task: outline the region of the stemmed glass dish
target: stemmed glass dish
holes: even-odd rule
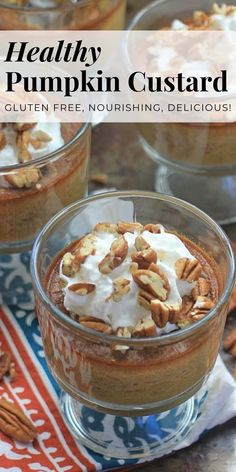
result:
[[[196,208],[175,198],[147,192],[116,192],[88,198],[64,209],[49,222],[37,238],[33,249],[31,267],[37,310],[47,362],[55,379],[66,393],[62,395],[61,404],[68,425],[81,442],[96,451],[115,457],[141,457],[166,453],[189,432],[199,412],[199,406],[207,392],[201,390],[216,361],[227,313],[227,307],[234,280],[234,260],[230,245],[225,235],[213,220]],[[138,221],[143,224],[154,222],[161,223],[169,231],[176,231],[195,243],[211,257],[220,275],[218,302],[205,318],[184,329],[160,336],[125,339],[125,344],[130,350],[125,358],[114,358],[114,345],[124,345],[124,339],[86,328],[68,316],[61,308],[62,299],[57,286],[55,294],[58,304],[48,291],[48,282],[53,266],[59,255],[69,245],[89,232],[94,225],[103,221],[114,223],[119,219],[130,221]]]
[[[235,148],[236,142],[235,123],[200,123],[169,123],[138,123],[137,127],[142,144],[150,157],[158,164],[155,185],[156,190],[165,193],[181,198],[201,208],[220,223],[225,224],[236,221],[235,202],[236,195],[235,160]],[[130,30],[160,30],[164,28],[170,28],[173,20],[179,20],[187,24],[192,20],[194,13],[199,10],[209,14],[215,2],[211,0],[194,0],[187,3],[183,0],[159,0],[150,4],[135,16],[129,27]],[[232,1],[228,0],[223,4],[232,5]],[[202,101],[209,102],[209,97]],[[204,189],[203,193],[200,189]]]

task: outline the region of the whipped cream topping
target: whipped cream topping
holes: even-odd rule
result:
[[[228,6],[224,4],[220,6],[214,3],[211,14],[207,15],[208,19],[208,29],[211,30],[232,31],[236,31],[236,6]],[[171,30],[176,31],[182,31],[190,29],[188,25],[178,19],[174,19],[171,25]]]
[[[37,123],[33,128],[29,130],[30,135],[34,139],[34,134],[40,131],[44,132],[50,137],[50,141],[43,141],[37,150],[33,145],[29,143],[28,149],[32,159],[36,159],[49,154],[57,150],[64,145],[64,141],[61,134],[61,128],[60,123],[56,122],[50,123]],[[16,144],[17,133],[9,123],[3,130],[6,138],[6,144],[4,148],[0,150],[0,166],[8,166],[18,164],[18,154],[19,150]]]
[[[99,319],[110,325],[115,330],[121,327],[135,327],[139,320],[147,319],[151,319],[151,313],[138,303],[138,299],[139,289],[130,272],[130,266],[132,262],[131,255],[136,251],[135,246],[135,239],[140,233],[138,230],[133,233],[125,232],[124,237],[128,244],[128,252],[126,257],[122,264],[107,275],[100,272],[98,265],[109,252],[112,244],[118,235],[105,232],[94,232],[95,236],[95,254],[88,256],[85,261],[81,265],[79,270],[72,278],[63,274],[63,262],[61,262],[60,269],[60,278],[63,283],[64,297],[64,303],[65,307],[72,315],[75,314],[82,316],[91,316]],[[182,280],[178,280],[175,269],[175,264],[178,259],[183,258],[195,259],[180,238],[173,234],[166,232],[163,227],[160,233],[156,234],[146,231],[142,231],[142,236],[150,246],[157,254],[157,265],[167,277],[170,285],[169,295],[164,305],[181,305],[183,296],[190,294],[196,282],[191,283]],[[113,300],[111,296],[113,292],[113,282],[120,278],[130,280],[130,290],[118,302]],[[91,283],[96,285],[96,290],[88,295],[82,296],[70,290],[70,286],[81,282]],[[165,328],[165,332],[175,329],[175,325],[168,323]]]

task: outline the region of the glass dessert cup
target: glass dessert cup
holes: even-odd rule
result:
[[[25,162],[0,168],[0,211],[1,221],[5,223],[0,225],[0,253],[21,252],[30,249],[36,236],[50,218],[67,205],[76,201],[87,193],[88,171],[90,152],[91,128],[89,123],[79,124],[75,123],[71,124],[63,123],[61,127],[61,134],[65,144],[55,151],[42,157]]]
[[[96,451],[113,457],[128,458],[157,456],[171,451],[176,444],[188,434],[202,407],[203,400],[206,396],[205,382],[215,363],[219,349],[227,313],[227,307],[234,280],[234,260],[230,245],[224,233],[213,220],[193,206],[175,198],[147,192],[115,192],[88,198],[64,209],[49,222],[37,238],[32,252],[31,269],[37,310],[46,358],[52,374],[63,390],[61,406],[68,425],[76,437],[85,445]],[[59,295],[57,306],[48,296],[45,284],[49,269],[57,256],[68,245],[88,233],[95,224],[103,221],[116,223],[118,219],[146,224],[156,222],[163,224],[166,229],[176,231],[195,243],[211,257],[220,273],[219,288],[220,292],[217,304],[203,319],[182,330],[155,337],[126,339],[97,332],[81,325],[63,312],[60,308],[62,301]],[[114,345],[125,346],[129,347],[128,356],[114,358]]]
[[[77,3],[70,0],[12,0],[1,0],[0,5],[0,29],[5,30],[23,30],[44,29],[61,30],[59,29],[74,30],[116,30],[123,29],[125,20],[126,4],[126,0],[82,0]]]
[[[197,206],[207,213],[221,224],[228,224],[236,221],[235,201],[236,197],[236,162],[235,157],[236,135],[236,123],[169,123],[138,123],[137,127],[141,143],[149,156],[158,164],[155,182],[155,189],[160,192],[181,198]],[[181,0],[159,0],[150,4],[135,17],[129,27],[130,30],[158,30],[169,26],[175,18],[184,22],[189,22],[195,11],[210,12],[215,2],[211,0],[195,0],[188,2]],[[231,5],[236,2],[228,0],[224,4]],[[198,191],[202,188],[206,188],[206,192]]]

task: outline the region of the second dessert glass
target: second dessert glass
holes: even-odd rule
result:
[[[37,234],[52,216],[67,205],[85,196],[87,191],[88,175],[88,169],[90,154],[91,128],[90,123],[71,124],[63,123],[61,127],[61,135],[65,144],[55,151],[40,158],[17,164],[0,167],[0,215],[2,223],[0,227],[0,253],[21,252],[30,249]],[[0,152],[4,153],[4,149]]]
[[[141,142],[150,157],[158,164],[155,183],[155,189],[160,192],[181,198],[197,206],[207,213],[221,224],[228,224],[236,221],[235,201],[236,197],[236,161],[235,157],[236,135],[236,123],[182,123],[168,122],[166,123],[139,123],[137,126]],[[213,7],[215,0],[193,0],[189,2],[182,0],[158,0],[151,3],[135,16],[129,27],[130,30],[161,30],[165,28],[171,28],[172,21],[176,19],[187,24],[192,20],[194,12],[199,10],[209,14]],[[225,0],[223,4],[230,5],[236,3],[231,0]],[[201,100],[203,104],[209,102],[209,97]],[[222,103],[226,101],[223,96]]]
[[[49,222],[37,238],[32,252],[31,269],[37,310],[47,362],[54,377],[63,390],[61,404],[64,416],[70,429],[81,442],[95,451],[114,457],[131,458],[156,456],[168,453],[189,433],[197,417],[201,413],[207,393],[205,382],[215,363],[219,349],[227,313],[227,307],[234,280],[234,259],[229,241],[218,225],[206,215],[193,206],[175,198],[147,192],[116,192],[88,198],[65,209]],[[221,275],[219,301],[204,319],[182,330],[156,337],[125,339],[125,345],[129,347],[129,358],[114,359],[114,345],[124,345],[124,339],[91,330],[82,326],[65,314],[50,299],[45,288],[46,278],[51,265],[60,252],[90,231],[96,223],[104,221],[115,223],[120,219],[146,224],[151,222],[163,224],[167,230],[174,230],[198,244],[206,253],[210,254]]]

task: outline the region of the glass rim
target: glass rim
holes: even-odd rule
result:
[[[80,3],[76,4],[71,3],[71,6],[70,4],[66,5],[60,4],[62,5],[43,7],[27,7],[15,5],[7,5],[1,2],[1,0],[0,1],[0,8],[4,8],[7,10],[21,12],[23,11],[27,13],[37,13],[35,14],[46,12],[54,12],[59,11],[63,8],[65,10],[69,10],[78,8],[84,6],[84,5],[92,3],[93,0],[81,0]]]
[[[33,159],[29,161],[6,166],[0,166],[0,173],[9,173],[15,170],[19,170],[23,168],[32,167],[30,166],[35,165],[40,166],[55,158],[59,158],[63,156],[63,154],[69,150],[71,146],[73,147],[77,142],[87,131],[92,124],[88,121],[83,123],[82,121],[81,126],[75,135],[67,142],[62,146],[54,151],[41,157]],[[70,124],[66,122],[65,124]],[[64,123],[59,123],[62,124]]]
[[[33,286],[35,293],[40,299],[44,306],[52,313],[55,318],[65,326],[80,333],[85,336],[97,341],[106,342],[110,344],[115,342],[116,344],[123,345],[124,339],[117,336],[97,332],[89,328],[82,326],[77,322],[61,311],[50,299],[47,295],[41,283],[37,268],[40,255],[40,250],[43,242],[55,225],[67,215],[75,213],[76,210],[84,207],[88,204],[100,200],[110,198],[128,197],[133,198],[149,198],[173,204],[179,208],[185,209],[196,215],[202,222],[211,227],[220,238],[224,246],[228,253],[229,265],[229,273],[226,281],[224,290],[216,304],[203,319],[183,329],[159,336],[125,339],[125,344],[130,347],[135,346],[156,346],[179,341],[193,334],[215,317],[229,297],[232,291],[235,280],[235,263],[233,251],[228,238],[220,226],[210,217],[202,211],[193,205],[175,197],[162,194],[155,192],[133,190],[129,191],[121,191],[107,192],[88,197],[68,206],[55,215],[45,226],[38,235],[33,246],[30,265]]]

